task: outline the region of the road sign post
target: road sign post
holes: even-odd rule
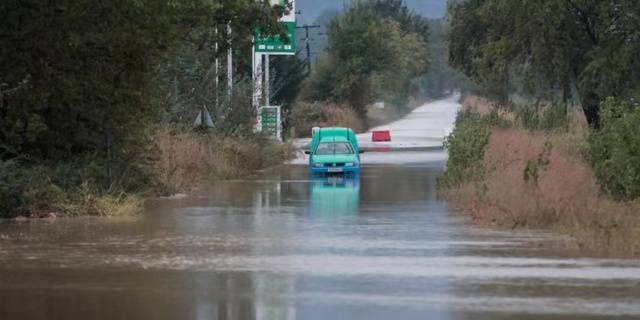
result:
[[[271,5],[279,5],[288,9],[284,16],[279,20],[285,30],[285,38],[283,38],[279,35],[269,36],[264,36],[260,30],[256,30],[256,42],[255,47],[256,53],[259,53],[271,55],[295,55],[296,53],[295,37],[296,29],[295,0],[271,0]]]
[[[265,64],[268,69],[270,55],[296,55],[295,39],[296,25],[295,4],[295,0],[271,0],[271,5],[280,5],[288,9],[286,13],[280,20],[286,31],[284,40],[280,35],[270,36],[264,36],[259,29],[256,32],[253,50],[253,76],[254,84],[253,101],[254,107],[257,111],[256,131],[261,131],[270,130],[266,133],[276,138],[282,140],[281,112],[280,107],[275,107],[269,106],[260,108],[264,103],[264,97],[267,97],[266,105],[269,105],[269,82],[264,87],[264,81],[270,81],[268,72],[270,70],[264,70]],[[262,60],[266,58],[266,62]],[[276,121],[275,124],[271,121]]]

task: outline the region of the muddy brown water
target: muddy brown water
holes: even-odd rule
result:
[[[287,166],[244,180],[219,182],[196,196],[153,201],[144,215],[134,218],[112,219],[81,218],[23,223],[0,221],[0,319],[447,319],[640,319],[640,260],[564,258],[562,252],[546,250],[538,246],[553,235],[513,233],[476,228],[436,197],[436,178],[444,166],[440,160],[401,165],[376,165],[365,167],[360,177],[353,179],[310,179],[304,166]]]

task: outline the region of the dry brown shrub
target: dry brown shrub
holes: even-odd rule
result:
[[[325,111],[327,115],[327,122],[322,125],[322,127],[332,126],[336,126],[350,128],[357,132],[363,132],[367,129],[365,124],[363,120],[357,114],[353,109],[341,107],[335,104],[331,104],[326,107]]]
[[[490,113],[493,108],[493,104],[487,99],[483,97],[472,95],[468,95],[470,96],[465,96],[462,100],[462,111],[474,111],[482,115],[486,115]]]
[[[588,133],[589,127],[586,117],[583,110],[578,106],[574,105],[570,107],[568,112],[569,126],[570,131],[572,131],[584,133]]]
[[[477,113],[481,115],[489,115],[493,111],[497,112],[497,113],[501,118],[509,123],[516,123],[516,115],[510,111],[508,107],[495,104],[486,98],[480,96],[470,95],[463,98],[461,103],[462,105],[461,111],[472,111]]]
[[[292,124],[294,128],[294,136],[299,137],[307,137],[311,135],[311,131],[313,127],[344,127],[353,129],[356,133],[365,132],[367,128],[365,121],[352,109],[346,106],[334,104],[316,103],[307,103],[303,102],[298,104],[295,108],[292,115]]]
[[[552,229],[574,237],[580,248],[596,253],[636,256],[640,254],[640,218],[638,214],[640,207],[637,203],[622,203],[614,201],[602,194],[590,166],[566,144],[567,140],[564,133],[549,133],[533,132],[517,128],[494,129],[486,149],[484,164],[487,174],[484,180],[471,182],[448,194],[480,224],[489,224],[512,228]],[[550,152],[545,153],[545,144]],[[530,172],[527,180],[525,172]]]
[[[293,154],[291,145],[255,138],[223,137],[211,135],[177,131],[169,129],[160,129],[155,134],[154,139],[159,153],[154,169],[157,178],[159,182],[158,191],[163,194],[172,194],[178,192],[187,192],[199,186],[202,182],[212,178],[231,178],[248,174],[256,170],[281,163]]]

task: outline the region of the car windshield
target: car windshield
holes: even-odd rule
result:
[[[334,143],[320,143],[316,150],[316,155],[323,155],[344,154],[354,154],[353,150],[350,144],[346,142],[338,142]]]

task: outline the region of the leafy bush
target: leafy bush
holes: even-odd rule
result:
[[[126,215],[140,213],[142,206],[142,201],[136,195],[127,195],[121,187],[122,182],[114,181],[106,190],[95,178],[102,167],[92,162],[81,165],[77,163],[62,163],[52,166],[22,164],[15,161],[0,161],[0,218],[13,218],[19,216],[39,217],[48,216],[49,212],[58,215],[88,215],[109,216]],[[124,179],[135,179],[139,175],[133,170],[129,170],[130,176]]]
[[[621,200],[632,200],[640,197],[640,109],[637,104],[627,101],[622,101],[612,98],[608,98],[602,103],[601,122],[601,129],[592,132],[588,140],[588,147],[589,159],[597,177],[604,191]]]
[[[65,200],[65,194],[60,188],[51,182],[50,173],[43,167],[36,167],[27,169],[12,161],[0,161],[0,218],[11,218],[21,214],[28,214],[39,211],[48,210],[56,210],[58,205]]]
[[[484,157],[485,149],[490,137],[492,128],[496,126],[507,126],[506,121],[499,116],[498,113],[494,111],[486,115],[482,115],[473,111],[465,111],[458,114],[455,127],[452,133],[445,141],[445,146],[448,150],[449,154],[449,158],[446,171],[439,179],[439,185],[446,188],[460,186],[462,183],[476,179],[481,177],[483,173],[483,166],[482,162]]]

